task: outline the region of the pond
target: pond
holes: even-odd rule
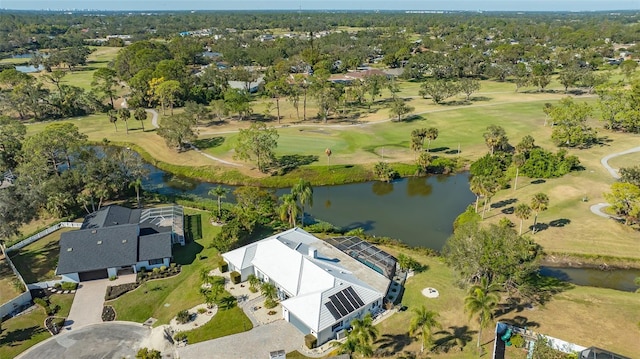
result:
[[[14,65],[15,69],[20,72],[25,73],[32,73],[41,71],[45,69],[44,65],[39,65],[38,67],[31,65]],[[32,58],[34,54],[30,53],[23,53],[25,54],[20,54],[12,55],[11,58],[16,59],[21,59],[28,60]],[[44,59],[50,55],[44,54],[43,55]]]
[[[461,213],[474,201],[475,197],[469,190],[467,173],[447,176],[416,177],[398,180],[390,183],[376,181],[335,186],[322,186],[314,187],[313,208],[307,207],[305,212],[315,219],[329,222],[335,225],[349,229],[362,228],[370,235],[393,237],[411,246],[420,246],[440,250],[446,240],[452,234],[452,224],[456,217]],[[145,188],[164,194],[190,194],[202,197],[210,197],[207,192],[218,185],[174,176],[166,173],[154,167],[150,167],[150,176],[144,184]],[[277,196],[287,193],[290,189],[279,189],[275,190]],[[230,195],[226,200],[234,201]]]
[[[375,181],[363,183],[314,187],[314,204],[312,208],[306,208],[306,213],[313,218],[329,222],[335,225],[349,229],[361,227],[369,234],[379,236],[388,236],[399,240],[411,246],[418,246],[441,250],[448,237],[452,234],[452,223],[476,198],[469,190],[468,173],[449,176],[436,176],[407,178],[389,183]],[[541,267],[541,274],[579,285],[609,288],[626,291],[635,291],[634,279],[640,276],[640,270],[621,270],[605,271],[587,268],[561,268]],[[207,192],[218,185],[172,175],[149,165],[150,175],[144,183],[145,189],[155,191],[162,194],[188,194],[200,197],[210,197]],[[274,191],[277,196],[288,193],[289,189],[278,189]],[[231,192],[225,200],[234,201]],[[236,187],[224,186],[233,191]]]

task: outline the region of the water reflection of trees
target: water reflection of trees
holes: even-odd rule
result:
[[[393,190],[393,183],[380,181],[375,181],[372,186],[372,192],[377,195],[380,196],[386,195],[392,192]]]
[[[433,189],[432,185],[427,182],[428,177],[409,177],[407,185],[407,195],[410,197],[421,196],[425,197],[430,195]]]

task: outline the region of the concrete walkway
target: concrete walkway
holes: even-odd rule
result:
[[[304,344],[303,335],[291,324],[282,319],[275,322],[259,326],[249,331],[182,347],[177,349],[178,357],[182,359],[242,359],[267,358],[270,351],[283,350],[290,352],[294,350],[300,350]]]
[[[134,282],[136,278],[135,274],[130,274],[119,277],[115,282],[108,279],[104,279],[82,282],[80,282],[73,301],[67,321],[65,323],[64,329],[69,330],[74,330],[88,325],[102,323],[102,310],[107,287],[110,286]]]
[[[640,152],[640,147],[635,147],[628,150],[611,154],[604,157],[600,161],[602,165],[610,174],[614,179],[620,179],[621,177],[617,169],[611,167],[608,163],[608,161],[616,157],[633,153]],[[622,219],[619,217],[610,215],[602,211],[611,205],[608,203],[598,203],[590,207],[591,212],[599,216],[606,218],[612,218],[618,220]]]

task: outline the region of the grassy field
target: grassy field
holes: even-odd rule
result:
[[[18,279],[13,273],[9,265],[5,260],[2,254],[0,254],[0,304],[5,303],[21,294],[23,292],[18,290],[14,284]]]
[[[200,270],[204,268],[213,269],[218,266],[220,258],[216,248],[208,248],[213,236],[220,228],[210,225],[210,216],[208,212],[186,209],[186,214],[202,213],[203,239],[189,243],[184,247],[174,248],[174,258],[175,262],[182,265],[182,272],[175,277],[147,282],[136,289],[111,302],[106,302],[115,308],[118,320],[124,320],[138,322],[143,322],[151,317],[158,318],[156,325],[166,324],[181,310],[191,308],[204,302],[199,292],[200,280],[199,276]]]
[[[252,329],[253,326],[251,322],[240,307],[235,306],[235,307],[228,309],[220,309],[211,320],[199,328],[185,332],[189,344],[193,344],[204,341],[243,332]]]
[[[57,265],[59,253],[59,240],[61,234],[73,229],[67,228],[63,228],[21,249],[11,256],[12,261],[27,283],[34,283],[42,281],[55,279],[55,269]]]
[[[640,334],[640,329],[637,325],[640,320],[640,312],[638,308],[637,294],[605,289],[586,287],[572,287],[556,296],[544,306],[537,306],[532,309],[517,309],[500,315],[495,319],[519,324],[535,331],[588,347],[593,345],[611,350],[620,354],[632,356],[640,351],[640,343],[636,339]],[[439,320],[443,327],[442,331],[433,336],[437,345],[442,350],[454,344],[454,337],[466,343],[462,351],[454,346],[450,348],[448,353],[441,353],[436,357],[451,358],[472,358],[477,356],[475,349],[478,327],[477,322],[469,320],[467,315],[463,312],[465,292],[454,284],[454,275],[439,259],[406,252],[427,266],[427,270],[414,276],[407,281],[406,288],[402,303],[408,306],[409,310],[397,313],[377,326],[383,335],[377,342],[379,347],[392,352],[400,352],[404,350],[419,351],[421,344],[406,334],[407,324],[412,316],[411,309],[423,305],[439,314]],[[440,297],[433,299],[424,298],[420,291],[427,287],[433,287],[439,290]],[[484,330],[482,340],[487,350],[492,350],[492,327]],[[397,250],[390,248],[384,249],[396,255]]]
[[[2,323],[2,330],[0,334],[0,358],[14,358],[20,353],[24,351],[38,343],[47,339],[51,336],[44,326],[44,321],[47,316],[43,308],[37,307],[28,313],[10,319]],[[64,317],[68,316],[74,296],[69,294],[62,295],[58,294],[50,295],[50,303],[59,305],[60,309],[56,315],[60,317]]]

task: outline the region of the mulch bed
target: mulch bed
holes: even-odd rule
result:
[[[114,308],[111,306],[107,305],[103,307],[102,316],[102,321],[105,322],[110,321],[114,321],[116,317],[116,314]]]
[[[108,286],[105,296],[105,300],[107,301],[115,299],[124,294],[135,289],[139,286],[145,281],[149,280],[166,278],[174,276],[181,272],[181,265],[176,266],[171,268],[167,268],[164,272],[158,272],[156,273],[152,272],[138,273],[138,276],[136,282],[123,284],[114,286]]]
[[[59,333],[61,329],[64,325],[66,318],[56,317],[47,317],[45,320],[45,326],[53,336]]]

